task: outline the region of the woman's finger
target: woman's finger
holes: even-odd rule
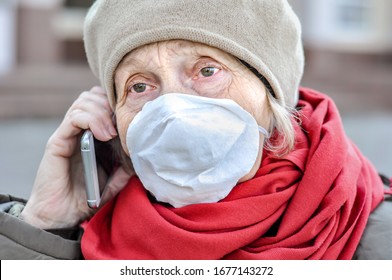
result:
[[[99,140],[106,141],[118,135],[113,122],[113,112],[105,94],[101,92],[83,92],[78,99],[71,107],[65,116],[62,127],[67,129],[62,130],[59,136],[63,138],[72,138],[79,134],[81,130],[92,129],[94,134]]]

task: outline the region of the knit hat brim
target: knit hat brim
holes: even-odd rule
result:
[[[111,105],[115,106],[114,72],[124,56],[138,47],[155,42],[178,39],[202,43],[222,50],[234,56],[250,65],[268,81],[279,103],[283,106],[294,107],[298,100],[298,87],[303,74],[304,60],[301,38],[301,29],[298,19],[286,0],[232,1],[179,1],[175,0],[155,1],[130,1],[122,0],[118,1],[98,0],[90,9],[85,21],[84,38],[86,53],[91,69],[101,82],[108,94]]]

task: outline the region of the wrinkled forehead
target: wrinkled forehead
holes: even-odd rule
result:
[[[126,54],[120,62],[116,70],[123,68],[142,67],[154,62],[154,60],[158,60],[163,57],[169,59],[172,57],[195,58],[205,56],[207,56],[217,60],[222,60],[235,62],[239,61],[235,57],[224,51],[204,44],[185,40],[168,40],[166,41],[156,42],[139,47]]]

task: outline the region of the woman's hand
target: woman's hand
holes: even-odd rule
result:
[[[76,225],[93,214],[93,210],[89,208],[86,202],[86,195],[83,170],[79,145],[80,137],[83,130],[90,129],[95,137],[101,141],[108,141],[118,136],[112,119],[113,113],[105,93],[101,87],[94,87],[89,91],[83,92],[67,112],[61,124],[50,138],[47,144],[45,152],[37,173],[32,193],[25,208],[22,213],[22,218],[27,222],[37,227],[46,229],[51,228],[62,228]],[[130,176],[121,167],[114,172],[108,182],[107,190],[102,200],[106,201],[117,193],[125,184]]]

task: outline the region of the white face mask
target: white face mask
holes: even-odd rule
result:
[[[268,132],[263,128],[258,126],[255,119],[246,111],[233,101],[228,99],[216,99],[177,93],[171,93],[160,96],[156,99],[145,104],[143,108],[135,117],[128,127],[126,142],[135,171],[146,189],[152,193],[158,201],[166,202],[175,207],[180,207],[192,204],[217,202],[227,196],[242,177],[249,173],[255,163],[259,150],[259,131],[268,137]]]

